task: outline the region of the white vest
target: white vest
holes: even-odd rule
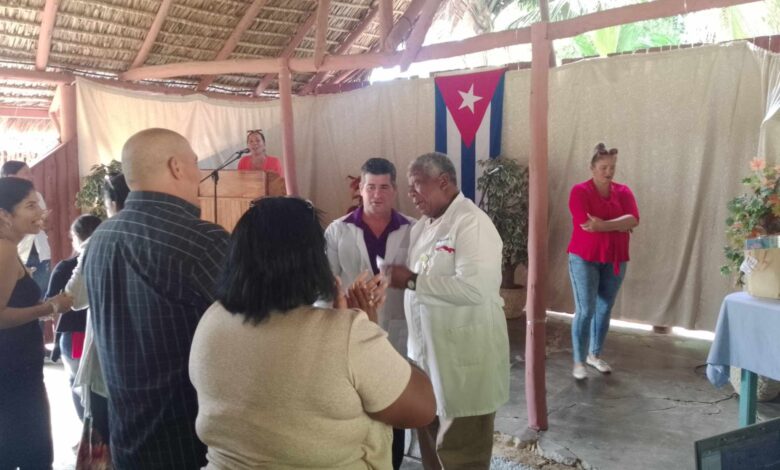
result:
[[[344,216],[332,222],[326,230],[327,252],[333,274],[340,277],[344,288],[350,285],[360,273],[367,271],[372,275],[372,269],[365,243],[362,229],[352,223],[343,222],[349,216]],[[388,288],[385,304],[378,313],[378,325],[388,332],[389,341],[402,355],[406,356],[407,329],[403,305],[403,290]],[[406,264],[409,241],[409,232],[416,219],[400,214],[411,223],[404,224],[397,230],[390,233],[387,240],[384,260],[386,264]]]
[[[499,293],[501,281],[502,241],[490,218],[471,201],[459,193],[442,216],[435,220],[424,217],[413,226],[410,237],[409,268],[418,274],[415,291],[405,290],[405,308],[409,330],[408,355],[427,372],[432,381],[437,402],[437,415],[449,418],[484,415],[495,411],[509,399],[509,343],[502,298]]]

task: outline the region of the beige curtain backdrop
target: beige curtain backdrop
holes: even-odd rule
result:
[[[720,301],[732,288],[729,280],[720,275],[727,201],[742,191],[739,181],[748,171],[748,161],[758,153],[759,143],[771,164],[777,161],[780,98],[777,56],[741,43],[652,54],[583,61],[553,69],[550,78],[550,174],[549,305],[552,310],[573,312],[565,252],[572,228],[567,205],[570,186],[590,177],[589,161],[593,145],[600,141],[620,149],[617,180],[631,186],[637,198],[642,221],[632,237],[631,262],[613,316],[652,324],[714,329]],[[399,168],[399,208],[418,217],[406,196],[405,168],[413,158],[434,148],[434,107],[433,80],[427,79],[394,81],[347,93],[294,99],[295,141],[300,192],[325,211],[328,220],[341,216],[350,203],[346,174],[357,175],[362,162],[372,156],[384,156]],[[155,126],[171,128],[187,136],[201,159],[219,161],[243,146],[247,129],[265,128],[270,154],[281,155],[279,103],[247,104],[196,97],[174,97],[121,90],[82,80],[78,81],[79,145],[82,175],[92,164],[118,158],[124,140],[137,130]],[[504,155],[528,162],[530,72],[524,70],[506,73],[503,146]]]

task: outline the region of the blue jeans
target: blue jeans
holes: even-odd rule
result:
[[[589,262],[574,254],[569,253],[568,257],[569,271],[575,302],[576,310],[572,325],[572,340],[574,361],[579,363],[584,362],[589,347],[590,355],[599,356],[609,327],[611,311],[618,291],[625,275],[627,262],[620,263],[620,274],[614,274],[614,267],[612,263]]]

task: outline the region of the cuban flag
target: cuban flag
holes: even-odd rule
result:
[[[435,80],[435,150],[448,155],[452,159],[457,171],[460,188],[464,195],[476,202],[477,193],[476,182],[481,173],[481,169],[476,161],[500,156],[501,150],[501,138],[505,69],[501,68],[482,72],[454,75],[436,76]]]

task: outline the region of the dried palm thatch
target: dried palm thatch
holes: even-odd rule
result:
[[[62,0],[56,10],[45,70],[116,80],[119,74],[131,68],[139,53],[165,0]],[[254,0],[174,0],[166,12],[160,29],[141,65],[158,65],[183,62],[215,60],[247,11],[252,7]],[[298,31],[317,12],[318,0],[266,0],[226,58],[233,59],[277,58],[283,53]],[[47,0],[4,0],[0,5],[0,69],[35,70],[38,46]],[[378,0],[331,0],[326,38],[326,50],[332,54],[361,23]],[[2,80],[0,84],[0,106],[49,107],[55,85],[18,80]],[[217,76],[208,84],[207,91],[249,96],[254,93],[264,75],[247,75],[226,74]],[[378,46],[380,38],[377,17],[349,47],[351,53],[367,51]],[[291,53],[291,57],[312,57],[315,49],[315,27],[311,27]],[[204,77],[180,77],[153,82],[159,85],[194,91]],[[314,74],[293,73],[293,92],[303,88]],[[412,0],[393,0],[393,17],[396,22]],[[274,95],[278,84],[273,79],[264,92]]]

